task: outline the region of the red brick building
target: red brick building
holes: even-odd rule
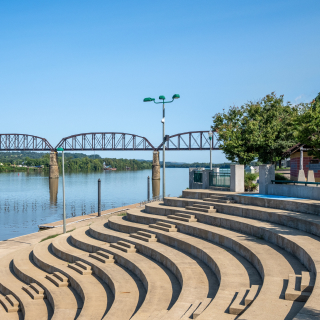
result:
[[[298,179],[298,174],[300,169],[301,149],[302,147],[303,149],[304,150],[308,148],[300,143],[291,148],[285,153],[289,155],[290,155],[290,180],[297,181]],[[320,182],[320,163],[319,159],[314,158],[308,155],[308,151],[303,151],[303,168],[305,175],[306,178],[308,174],[308,170],[313,170],[314,172],[315,180],[316,182]]]

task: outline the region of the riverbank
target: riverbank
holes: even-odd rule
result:
[[[27,167],[9,166],[0,166],[0,173],[3,172],[27,172],[31,171],[32,172],[36,172],[40,171],[45,170],[48,172],[49,172],[49,168],[33,167]]]
[[[136,208],[137,207],[141,204],[137,203],[135,204],[129,205],[102,211],[101,212],[101,216],[108,215],[112,216],[112,215],[121,213],[122,212],[128,209]],[[66,219],[66,223],[69,227],[69,225],[77,223],[83,221],[96,218],[98,217],[98,213],[96,212],[97,213],[92,213],[87,215],[74,217]],[[58,221],[46,224],[39,225],[39,230],[44,230],[61,227],[63,226],[63,219]]]
[[[46,225],[51,226],[45,230],[40,230],[37,232],[13,238],[6,240],[0,241],[0,259],[7,254],[16,250],[33,245],[47,238],[53,237],[63,233],[62,221],[58,221]],[[131,205],[115,208],[108,210],[102,211],[102,216],[99,218],[97,213],[93,213],[85,216],[71,218],[67,219],[67,232],[71,232],[76,229],[87,226],[93,223],[102,219],[107,220],[112,216],[117,215],[121,215],[121,212],[125,211],[126,209],[133,208],[140,206],[140,203],[136,203]]]

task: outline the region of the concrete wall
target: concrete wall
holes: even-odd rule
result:
[[[244,165],[231,165],[230,168],[230,191],[233,192],[244,192]]]
[[[205,170],[197,168],[189,168],[189,189],[209,189],[209,172],[212,172],[209,170]],[[202,183],[195,183],[194,180],[194,172],[196,171],[202,171]]]
[[[259,193],[262,194],[268,194],[268,190],[267,187],[270,183],[271,185],[271,180],[275,180],[275,169],[274,165],[260,165],[259,168]]]
[[[267,187],[267,194],[270,195],[278,195],[292,197],[303,198],[307,199],[320,200],[320,187],[312,186],[295,185],[279,184],[268,184]]]

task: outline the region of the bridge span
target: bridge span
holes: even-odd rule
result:
[[[208,131],[192,131],[188,132],[180,133],[170,136],[166,136],[165,140],[156,148],[147,138],[134,134],[118,132],[97,132],[76,134],[61,139],[55,148],[44,138],[27,134],[0,134],[0,151],[50,151],[50,178],[58,178],[59,174],[57,156],[57,148],[62,148],[66,151],[153,151],[153,179],[160,177],[160,171],[159,152],[162,148],[164,142],[166,145],[166,151],[183,151],[210,150],[210,142],[212,150],[219,150],[219,142],[216,133],[214,132],[211,142],[208,136]]]

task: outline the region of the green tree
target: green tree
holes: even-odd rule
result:
[[[232,162],[237,162],[241,164],[247,164],[254,160],[258,155],[255,149],[256,143],[253,143],[252,135],[250,133],[252,123],[249,123],[246,114],[246,107],[244,106],[239,107],[232,107],[226,112],[216,114],[213,118],[213,124],[212,129],[217,132],[219,141],[220,143],[219,148],[223,150],[227,159]]]
[[[320,92],[315,99],[311,103],[307,104],[301,104],[300,114],[296,117],[297,139],[300,143],[304,144],[308,149],[309,147],[308,154],[313,157],[320,159]]]
[[[248,164],[256,159],[264,163],[274,163],[284,158],[283,152],[296,143],[294,132],[294,120],[298,111],[298,107],[292,107],[290,102],[284,105],[283,96],[277,97],[274,92],[256,102],[250,101],[238,108],[232,107],[226,112],[216,114],[213,118],[213,124],[212,129],[217,132],[220,145],[228,160],[242,164]]]

